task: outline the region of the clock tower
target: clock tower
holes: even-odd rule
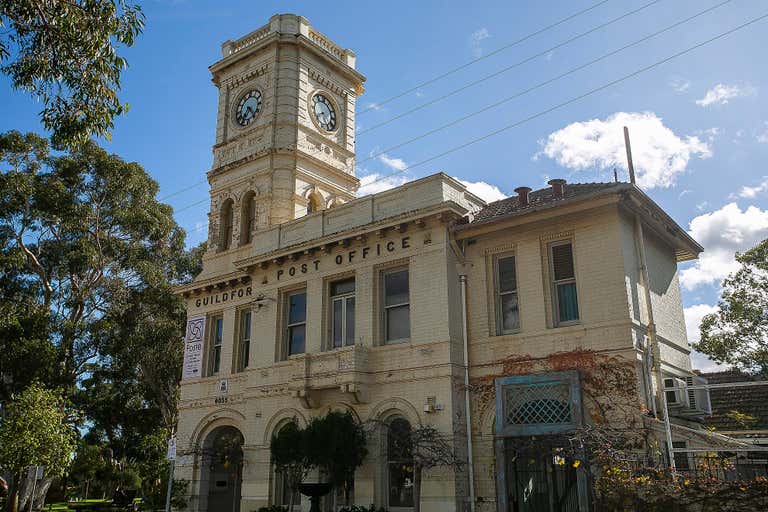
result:
[[[306,18],[288,13],[272,16],[268,24],[235,41],[226,41],[222,46],[222,59],[210,67],[213,82],[219,90],[218,113],[213,165],[207,176],[210,185],[211,205],[209,216],[209,252],[224,252],[248,245],[257,231],[353,200],[359,184],[354,172],[355,100],[363,91],[364,76],[355,70],[355,55],[351,50],[343,49],[312,27]]]

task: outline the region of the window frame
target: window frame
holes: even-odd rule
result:
[[[252,339],[252,328],[253,316],[251,308],[243,308],[238,310],[236,316],[237,328],[237,346],[234,372],[239,373],[244,372],[249,367],[250,347]],[[248,328],[244,325],[246,316],[249,316],[248,324]]]
[[[328,309],[328,336],[326,344],[327,350],[334,350],[355,345],[356,324],[357,310],[357,283],[356,276],[352,274],[353,275],[339,276],[328,281],[327,287]],[[339,301],[342,305],[342,316],[341,323],[342,333],[340,346],[335,346],[335,325],[334,304]],[[354,287],[352,291],[333,295],[333,285],[341,282],[352,281]],[[348,324],[349,300],[352,299],[354,311],[352,321],[352,339],[350,344],[348,341]]]
[[[496,335],[504,335],[518,333],[521,329],[520,302],[519,286],[517,280],[517,260],[515,252],[507,252],[493,255],[492,260],[493,277],[494,321],[495,331]],[[503,326],[503,318],[502,295],[516,295],[517,301],[517,311],[518,313],[517,324],[514,328],[505,330]],[[510,258],[513,258],[513,265],[515,273],[515,277],[514,290],[503,292],[501,290],[500,270],[499,261]]]
[[[380,305],[380,323],[381,321],[380,333],[381,345],[390,345],[410,342],[411,336],[411,313],[410,277],[411,273],[408,264],[384,268],[379,271],[379,281],[380,291],[379,295]],[[408,281],[408,298],[407,302],[389,305],[386,304],[386,276],[404,271],[407,273]],[[408,336],[401,338],[394,338],[390,339],[388,335],[388,314],[391,309],[403,307],[408,306]]]
[[[574,246],[572,237],[551,242],[547,246],[547,256],[548,264],[553,327],[562,327],[581,324],[582,312],[579,303],[579,295]],[[560,316],[559,293],[559,285],[573,284],[576,289],[576,298],[577,318],[573,320],[561,321]],[[571,261],[573,268],[573,276],[570,278],[556,280],[555,275],[554,261],[553,252],[554,248],[566,245],[571,245]]]
[[[281,354],[284,361],[293,356],[304,354],[306,353],[307,330],[307,313],[308,297],[306,284],[283,291],[283,295],[282,304],[284,311],[282,315],[283,322],[282,336],[281,334],[282,347]],[[301,322],[290,323],[290,298],[294,296],[304,294],[304,320]],[[302,352],[291,353],[291,336],[292,328],[304,325],[304,347]]]
[[[224,317],[222,312],[209,315],[209,325],[207,349],[206,377],[211,377],[218,376],[221,371],[221,358],[223,345],[224,329]],[[221,326],[220,336],[217,340],[219,321]]]

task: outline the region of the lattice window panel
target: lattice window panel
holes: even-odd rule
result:
[[[571,412],[570,401],[571,391],[569,383],[553,382],[533,385],[513,385],[505,387],[504,396],[504,407],[506,423],[512,425],[568,424],[573,421]]]

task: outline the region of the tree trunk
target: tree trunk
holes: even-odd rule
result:
[[[34,496],[33,507],[36,510],[42,510],[44,507],[47,494],[54,480],[54,477],[45,477],[37,483]]]
[[[18,488],[15,484],[10,492],[8,500],[6,506],[6,512],[18,512]]]
[[[416,463],[414,466],[413,499],[414,503],[414,512],[420,512],[421,483],[422,481],[422,466]]]
[[[27,472],[25,470],[18,479],[18,483],[17,487],[18,491],[18,501],[17,510],[20,511],[26,510],[28,507],[28,502],[32,489],[32,479],[28,478]]]
[[[9,493],[7,502],[6,503],[6,512],[17,512],[19,504],[19,485],[21,473],[14,475],[12,475],[8,482],[8,489]]]

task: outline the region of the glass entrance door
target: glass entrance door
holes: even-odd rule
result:
[[[508,443],[506,458],[507,462],[507,487],[509,508],[510,512],[579,512],[577,473],[571,464],[559,464],[560,460],[556,459],[550,446],[542,446],[540,450],[532,449],[520,450]]]

